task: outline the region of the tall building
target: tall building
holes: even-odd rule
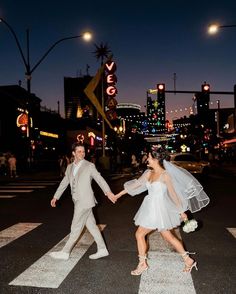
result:
[[[73,78],[71,77],[64,77],[64,93],[65,111],[65,115],[66,119],[70,119],[75,120],[85,118],[97,119],[97,111],[96,109],[84,92],[84,90],[93,77],[92,77],[88,75],[84,75],[86,76]],[[98,99],[99,99],[99,95],[96,95]],[[98,92],[99,88],[99,86],[97,90]]]
[[[163,133],[166,131],[165,124],[165,98],[161,97],[157,97],[157,99],[152,99],[148,94],[147,99],[147,116],[148,130],[150,134],[154,134]]]

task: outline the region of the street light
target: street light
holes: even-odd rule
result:
[[[220,25],[216,23],[215,24],[211,24],[208,28],[208,33],[211,34],[216,34],[220,28],[227,28],[236,27],[236,24],[226,25]],[[233,115],[234,119],[234,130],[236,127],[236,93],[235,95],[236,91],[236,84],[234,87],[234,111]]]
[[[216,24],[210,24],[212,25],[208,26],[208,33],[211,34],[216,34],[220,28],[235,27],[236,27],[236,25],[221,25],[214,23]]]
[[[29,54],[29,30],[27,30],[27,54],[26,58],[25,56],[18,38],[15,32],[11,26],[10,27],[9,23],[2,18],[0,18],[0,23],[1,23],[5,24],[10,31],[14,38],[16,42],[18,48],[25,67],[25,73],[27,81],[27,90],[30,94],[31,92],[31,78],[32,74],[41,63],[46,57],[53,49],[56,45],[64,41],[77,38],[82,38],[86,41],[90,41],[93,35],[89,32],[85,32],[81,35],[72,36],[63,38],[60,39],[51,45],[51,46],[32,68],[31,69]]]

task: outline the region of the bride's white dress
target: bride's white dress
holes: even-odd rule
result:
[[[124,189],[132,196],[136,195],[148,190],[148,194],[145,197],[141,206],[135,216],[134,219],[136,225],[151,229],[158,229],[159,231],[168,230],[179,226],[181,222],[180,213],[190,210],[193,213],[200,210],[209,203],[209,198],[204,191],[200,183],[187,171],[181,168],[177,167],[171,163],[164,161],[165,171],[160,175],[159,179],[153,182],[149,182],[151,170],[146,170],[141,177],[124,183]]]
[[[140,226],[151,229],[158,229],[158,231],[169,230],[176,227],[180,225],[181,222],[179,213],[174,203],[170,199],[167,195],[167,188],[166,184],[160,181],[155,181],[153,182],[147,182],[146,185],[148,191],[148,195],[144,199],[139,209],[134,218],[135,222],[135,225]]]

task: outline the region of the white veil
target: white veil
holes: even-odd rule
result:
[[[171,163],[169,161],[163,160],[163,164],[165,169],[170,176],[175,193],[179,198],[182,204],[184,210],[189,210],[193,213],[199,211],[209,203],[210,199],[204,191],[202,186],[196,178],[190,173],[186,170]]]

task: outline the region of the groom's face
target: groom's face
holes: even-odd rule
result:
[[[76,162],[80,162],[79,161],[84,159],[85,155],[85,151],[84,147],[80,146],[78,148],[77,146],[74,152],[73,150],[73,154]]]

